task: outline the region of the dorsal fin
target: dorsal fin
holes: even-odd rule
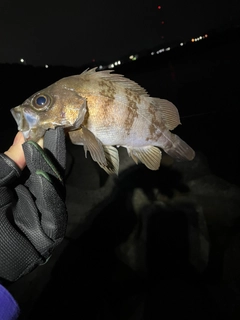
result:
[[[105,70],[96,72],[97,68],[93,68],[89,70],[86,70],[82,73],[79,76],[86,79],[91,80],[103,79],[104,80],[115,82],[120,86],[124,88],[132,90],[134,92],[139,95],[148,97],[149,96],[146,90],[135,82],[127,78],[120,74],[112,74],[111,72],[115,71],[113,70]]]
[[[169,130],[173,130],[175,128],[180,124],[181,124],[179,115],[178,110],[174,104],[167,100],[158,98],[148,98],[154,106],[157,114],[162,118],[166,126]]]

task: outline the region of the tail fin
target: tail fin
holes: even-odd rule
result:
[[[195,155],[195,151],[185,142],[178,136],[174,134],[172,134],[172,144],[171,148],[167,149],[164,149],[164,151],[172,157],[180,161],[184,160],[188,160],[190,161],[194,159]]]

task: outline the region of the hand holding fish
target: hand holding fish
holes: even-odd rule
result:
[[[36,143],[32,141],[28,141],[24,143],[24,139],[21,133],[17,134],[13,144],[5,154],[0,154],[0,279],[4,279],[10,281],[14,281],[46,261],[51,255],[53,250],[63,239],[67,224],[67,215],[65,203],[65,189],[62,176],[65,165],[66,156],[65,151],[65,136],[62,127],[55,130],[48,130],[44,137],[44,144],[43,149]],[[26,164],[29,170],[29,175],[26,180],[22,175],[22,169]]]
[[[36,141],[42,137],[49,128],[63,127],[67,128],[72,144],[83,145],[86,155],[88,150],[93,158],[107,173],[118,173],[119,167],[119,157],[117,147],[121,146],[126,148],[128,153],[136,163],[141,162],[152,170],[157,170],[160,165],[162,154],[160,148],[175,159],[182,160],[192,160],[195,155],[194,150],[179,137],[171,131],[181,123],[177,108],[169,101],[163,99],[150,97],[146,90],[133,81],[118,74],[113,74],[108,70],[96,72],[96,68],[85,71],[81,74],[67,77],[34,94],[21,105],[12,109],[12,113],[18,125],[18,129],[23,132],[25,139]]]

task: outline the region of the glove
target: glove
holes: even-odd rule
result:
[[[39,265],[45,263],[51,255],[53,250],[63,239],[65,234],[67,223],[67,213],[65,203],[65,190],[63,176],[66,160],[66,152],[64,131],[61,127],[54,130],[49,130],[45,133],[43,150],[39,145],[32,141],[25,142],[22,146],[24,151],[28,172],[27,180],[20,181],[24,175],[15,163],[6,154],[0,154],[0,278],[9,281],[14,281],[31,271]]]

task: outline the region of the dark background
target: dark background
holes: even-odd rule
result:
[[[175,131],[196,150],[196,159],[191,162],[169,164],[166,157],[157,173],[140,166],[128,165],[117,178],[109,177],[89,158],[85,160],[82,147],[68,145],[69,166],[66,179],[69,214],[69,229],[62,244],[47,264],[38,268],[29,275],[8,287],[18,302],[22,310],[21,319],[57,319],[61,317],[68,319],[170,319],[178,317],[185,319],[240,319],[240,243],[239,220],[240,209],[239,168],[240,153],[239,140],[239,118],[240,30],[237,22],[239,2],[231,1],[227,3],[186,1],[182,3],[175,1],[164,1],[160,4],[153,1],[120,3],[109,6],[107,2],[76,11],[69,1],[67,5],[41,2],[37,8],[31,4],[25,6],[4,1],[0,3],[7,14],[1,21],[0,35],[2,40],[0,66],[1,104],[0,151],[6,150],[13,140],[17,128],[9,109],[22,103],[26,98],[62,77],[80,73],[88,67],[111,64],[121,58],[122,64],[115,67],[115,71],[139,83],[153,96],[168,99],[176,105],[180,114],[182,124]],[[157,55],[157,50],[171,46],[171,50]],[[200,41],[190,41],[206,33],[208,37]],[[129,54],[138,54],[138,60],[130,61]],[[125,161],[126,155],[120,153],[120,160]],[[162,10],[151,11],[161,4]],[[165,21],[163,30],[158,21]],[[21,56],[25,59],[24,63],[18,63]],[[135,200],[136,192],[140,192],[141,196]],[[53,15],[58,17],[58,23],[54,22]],[[66,17],[72,17],[70,24]],[[134,254],[129,256],[132,249]]]
[[[111,63],[126,55],[130,55],[143,50],[148,50],[155,46],[171,41],[187,41],[193,37],[197,37],[213,30],[238,23],[240,15],[240,4],[238,0],[209,0],[186,0],[182,1],[174,0],[123,0],[119,2],[114,2],[109,0],[97,1],[83,1],[69,0],[68,2],[60,0],[43,0],[35,4],[29,0],[10,0],[12,1],[2,0],[0,4],[0,38],[1,42],[0,53],[0,63],[18,63],[22,57],[27,64],[36,66],[55,65],[79,66],[92,61]]]

